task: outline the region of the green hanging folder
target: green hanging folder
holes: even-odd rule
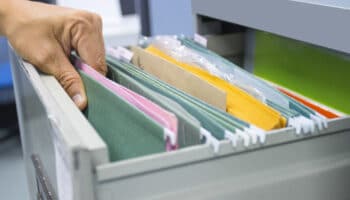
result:
[[[240,136],[245,137],[244,141],[245,145],[249,145],[249,136],[246,135],[245,130],[239,130],[238,127],[242,128],[247,125],[249,125],[239,121],[236,121],[230,117],[224,115],[216,109],[203,102],[188,95],[178,90],[150,75],[137,68],[131,64],[119,61],[113,58],[113,56],[107,56],[107,61],[112,67],[117,69],[127,74],[136,80],[143,85],[154,91],[156,91],[172,99],[178,103],[186,109],[190,113],[198,119],[201,123],[202,127],[210,132],[216,139],[221,140],[227,138],[227,134],[231,135],[232,137],[237,137],[231,134],[240,132]],[[232,139],[233,144],[235,143]]]
[[[201,143],[200,138],[200,126],[201,128],[200,122],[196,119],[189,113],[180,105],[171,99],[160,94],[154,91],[149,89],[138,82],[126,74],[112,67],[109,66],[108,77],[112,80],[126,87],[156,103],[162,107],[170,111],[176,115],[179,121],[178,134],[178,142],[180,147],[185,147],[195,145]]]
[[[179,96],[175,93],[170,90],[172,87],[167,88],[165,82],[157,82],[157,80],[152,78],[148,74],[144,74],[138,69],[134,67],[129,66],[125,63],[122,63],[113,59],[107,59],[108,63],[113,67],[115,67],[134,78],[134,79],[138,81],[143,85],[154,91],[156,91],[165,96],[172,99],[178,103],[194,116],[201,122],[201,125],[213,134],[214,134],[217,139],[224,139],[224,134],[225,130],[216,123],[202,112],[194,107],[187,101]]]
[[[84,72],[80,72],[84,84],[88,99],[88,104],[87,108],[84,112],[85,116],[97,131],[102,138],[107,144],[111,161],[117,161],[161,152],[165,152],[164,130],[163,128],[136,108],[131,105],[85,74]]]

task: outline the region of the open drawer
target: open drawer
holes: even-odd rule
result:
[[[340,199],[347,199],[350,195],[347,188],[350,183],[350,117],[344,116],[335,119],[329,120],[328,128],[313,134],[296,134],[294,128],[288,128],[272,131],[267,134],[266,143],[253,145],[245,148],[242,143],[235,148],[227,141],[221,141],[219,153],[214,153],[211,147],[206,145],[200,145],[186,148],[172,152],[161,153],[117,162],[109,162],[107,145],[73,103],[58,83],[53,77],[40,74],[29,64],[22,61],[16,54],[12,52],[12,67],[15,84],[16,99],[19,116],[22,142],[31,198],[48,195],[52,199],[94,199],[98,200],[127,199],[229,199],[237,198],[248,199],[326,199],[333,197]]]

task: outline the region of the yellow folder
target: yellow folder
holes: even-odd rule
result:
[[[190,65],[186,63],[178,61],[163,52],[152,45],[148,47],[147,46],[146,51],[152,54],[160,57],[192,73],[223,90],[223,91],[227,92],[227,100],[226,111],[231,114],[245,121],[255,125],[265,130],[270,130],[285,127],[287,120],[278,112],[264,104],[259,101],[244,91],[237,87],[220,78],[213,75],[197,66]]]

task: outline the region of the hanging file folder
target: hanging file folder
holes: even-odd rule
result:
[[[269,130],[284,127],[286,123],[283,118],[279,113],[273,110],[262,104],[241,90],[229,84],[223,80],[217,77],[212,75],[205,71],[195,66],[189,65],[182,62],[177,61],[153,46],[150,46],[145,50],[164,59],[200,77],[204,80],[216,86],[221,89],[227,93],[227,106],[226,110],[230,113],[239,118],[255,125],[266,130]]]
[[[253,89],[248,90],[247,92],[251,93],[254,97],[256,93],[253,91],[260,91],[256,96],[260,96],[263,98],[257,98],[262,102],[281,112],[288,120],[288,125],[296,128],[299,134],[303,129],[303,132],[313,132],[316,125],[320,130],[327,126],[326,122],[324,117],[311,109],[301,104],[281,93],[275,88],[268,84],[264,81],[245,71],[229,61],[222,57],[198,44],[187,38],[180,38],[179,40],[187,47],[192,49],[202,56],[209,60],[215,67],[219,71],[226,76],[232,77],[233,84],[237,83],[248,86]],[[287,113],[283,111],[289,111]],[[283,108],[282,110],[279,108]]]
[[[149,154],[163,152],[165,151],[164,132],[164,128],[159,125],[147,116],[119,97],[114,94],[83,72],[80,72],[82,79],[84,83],[88,99],[88,106],[84,113],[87,118],[107,144],[111,161],[121,160]]]
[[[138,47],[132,47],[132,51],[134,52],[134,56],[132,60],[135,65],[140,67],[147,72],[155,76],[165,82],[193,96],[198,98],[215,107],[220,109],[225,110],[226,106],[226,93],[218,88],[194,75],[162,59],[158,59],[153,55],[149,53]]]
[[[123,62],[117,60],[111,56],[107,56],[107,62],[117,69],[122,71],[139,82],[143,85],[168,97],[174,100],[184,107],[187,111],[197,118],[201,123],[202,127],[207,130],[218,140],[226,139],[230,139],[232,143],[236,144],[235,138],[241,138],[247,146],[250,142],[250,137],[255,138],[259,137],[263,143],[264,141],[264,132],[231,116],[224,112],[217,109],[174,88],[167,84],[158,80],[150,75],[130,64]],[[256,141],[256,139],[252,139],[252,141]]]
[[[176,117],[174,114],[167,111],[152,102],[140,95],[108,79],[100,74],[89,66],[81,62],[80,59],[76,59],[75,65],[81,70],[86,73],[100,83],[117,95],[123,98],[131,104],[147,115],[155,121],[165,128],[165,132],[169,135],[167,135],[168,139],[167,144],[167,150],[172,150],[177,148],[177,136],[178,122]]]
[[[178,139],[179,147],[191,146],[196,144],[200,144],[200,128],[201,126],[199,121],[189,113],[180,105],[168,97],[164,96],[157,92],[148,88],[126,74],[112,67],[109,67],[109,71],[107,76],[113,80],[138,93],[151,100],[166,109],[170,111],[176,115],[178,119]]]

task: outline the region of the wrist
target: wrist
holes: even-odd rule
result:
[[[0,35],[5,35],[3,36],[9,37],[12,29],[15,27],[17,22],[18,22],[18,18],[20,18],[21,12],[20,7],[24,4],[29,3],[25,0],[0,0],[3,1],[0,5]]]

